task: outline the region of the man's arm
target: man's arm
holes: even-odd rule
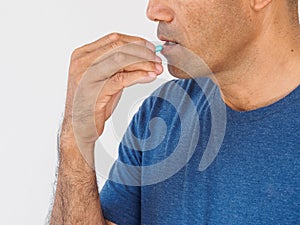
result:
[[[161,59],[156,56],[154,52],[155,46],[142,38],[118,34],[110,34],[90,44],[84,46],[74,51],[71,58],[71,62],[69,71],[67,95],[65,112],[59,144],[59,164],[56,191],[50,222],[51,225],[113,225],[115,224],[104,220],[102,213],[94,167],[94,146],[96,141],[103,132],[105,122],[110,116],[115,108],[124,88],[139,83],[147,83],[155,80],[156,76],[162,72]]]
[[[79,224],[86,225],[84,224],[107,225],[114,225],[114,223],[108,222],[106,223],[103,217],[99,197],[95,171],[87,164],[79,151],[73,136],[64,137],[62,135],[60,145],[60,162],[58,174],[58,178],[54,203],[50,224],[52,225],[73,224]]]
[[[69,147],[61,150],[61,160],[56,191],[56,193],[50,225],[67,224],[86,224],[105,225],[102,213],[98,192],[95,173],[86,163],[80,154],[76,153],[77,149]]]

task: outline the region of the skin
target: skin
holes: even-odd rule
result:
[[[159,22],[158,29],[158,37],[175,41],[184,47],[189,49],[205,61],[214,74],[211,78],[220,88],[225,103],[233,109],[240,111],[253,110],[270,104],[287,95],[299,85],[300,68],[300,32],[297,15],[291,15],[289,6],[286,1],[256,0],[233,1],[223,0],[193,1],[195,0],[163,1],[154,0],[149,2],[147,13],[149,19]],[[169,65],[169,72],[176,77],[189,79],[191,75],[184,73],[177,68]],[[179,57],[182,62],[186,57],[180,57],[180,50],[175,50],[166,57],[173,62]],[[180,64],[192,66],[189,59]]]
[[[178,42],[182,48],[177,48],[169,52],[163,51],[169,62],[176,61],[193,68],[189,59],[185,60],[183,48],[188,49],[198,57],[204,60],[213,73],[208,75],[219,87],[224,101],[232,109],[241,111],[252,110],[271,104],[285,96],[300,85],[300,32],[295,9],[293,15],[286,1],[258,0],[242,0],[238,1],[224,0],[150,0],[147,11],[147,16],[152,20],[158,22],[158,37]],[[117,104],[123,89],[134,84],[152,82],[163,70],[160,59],[154,55],[154,45],[141,38],[118,34],[111,34],[77,49],[72,54],[69,73],[65,113],[60,136],[58,177],[55,198],[49,224],[83,224],[113,224],[103,218],[97,186],[93,154],[95,142],[103,132],[105,123],[112,113]],[[171,74],[176,77],[190,79],[190,75],[170,63],[168,67]],[[198,77],[207,75],[204,71],[198,71]]]
[[[142,38],[114,33],[106,36],[94,42],[77,49],[72,54],[69,72],[66,103],[64,119],[60,136],[59,151],[60,160],[59,164],[57,186],[53,209],[50,220],[50,224],[78,224],[82,225],[97,224],[113,224],[103,218],[97,187],[96,176],[94,169],[94,144],[103,131],[105,122],[114,110],[124,88],[139,83],[147,83],[155,80],[157,75],[161,74],[163,70],[160,58],[156,56],[154,52],[155,46]],[[97,121],[96,130],[94,127],[95,121]]]

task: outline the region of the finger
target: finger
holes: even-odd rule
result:
[[[151,61],[162,62],[161,58],[156,55],[153,51],[148,48],[144,46],[139,45],[135,43],[128,43],[121,41],[111,44],[111,43],[90,53],[83,55],[82,55],[76,59],[73,59],[73,64],[75,65],[79,65],[79,69],[78,66],[73,66],[72,68],[76,67],[75,68],[77,73],[78,72],[83,73],[85,71],[91,66],[96,64],[113,54],[114,54],[119,51],[129,53],[129,54],[139,56],[139,57],[147,59]]]
[[[162,62],[161,58],[155,54],[155,52],[144,46],[136,43],[126,43],[122,41],[118,41],[120,42],[116,42],[108,44],[100,49],[98,49],[91,53],[87,55],[86,56],[86,60],[92,62],[92,65],[97,63],[105,58],[118,52],[122,52],[126,54],[133,55],[151,61]]]
[[[84,79],[87,79],[87,81],[92,82],[102,81],[107,79],[113,75],[119,72],[124,72],[124,68],[135,65],[135,70],[144,70],[146,69],[148,64],[145,62],[149,62],[149,60],[131,55],[126,54],[122,52],[118,52],[112,55],[111,55],[105,59],[89,67],[84,75]],[[151,66],[151,70],[148,72],[153,71]]]
[[[132,42],[136,42],[149,48],[153,50],[154,52],[155,47],[152,43],[143,38],[139,37],[133,36],[117,33],[111,33],[91,43],[87,44],[77,49],[84,53],[88,53],[94,51],[99,48],[101,48],[104,46],[112,43],[121,41],[129,43]]]
[[[121,97],[122,93],[122,91],[121,91],[111,96],[107,99],[103,101],[103,99],[99,98],[98,98],[95,106],[95,110],[98,111],[104,108],[105,108],[105,113],[104,120],[106,121],[110,116],[116,107]],[[99,121],[97,122],[96,123],[98,132],[99,130],[101,131],[103,127],[104,123],[100,121],[103,121],[103,114],[99,113],[96,113],[95,116],[95,121]]]
[[[150,72],[154,72],[158,74],[160,74],[162,72],[163,68],[161,64],[159,63],[152,62],[148,61],[144,62],[140,62],[133,64],[130,65],[122,69],[120,72],[131,72],[140,70]]]
[[[147,83],[151,82],[155,80],[157,76],[156,73],[143,71],[135,71],[133,72],[126,72],[118,73],[107,80],[105,84],[100,92],[100,98],[105,98],[105,96],[110,96],[115,94],[127,87],[140,83]]]

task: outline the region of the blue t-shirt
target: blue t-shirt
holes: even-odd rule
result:
[[[120,225],[150,225],[221,224],[300,224],[300,91],[299,87],[282,99],[268,106],[247,112],[238,112],[226,106],[222,100],[218,87],[210,80],[206,78],[170,81],[162,86],[146,99],[133,119],[124,136],[119,148],[119,157],[110,172],[110,179],[105,184],[100,193],[101,204],[104,217],[108,220]]]

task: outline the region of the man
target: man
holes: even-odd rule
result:
[[[138,173],[126,175],[121,164],[116,163],[111,172],[111,180],[106,183],[99,197],[93,165],[94,143],[103,131],[105,122],[114,109],[123,89],[133,84],[152,82],[163,70],[160,58],[155,55],[153,45],[141,38],[118,34],[109,35],[74,51],[70,66],[67,99],[64,120],[60,137],[60,160],[56,193],[50,224],[263,224],[300,224],[300,146],[299,135],[300,115],[299,111],[300,101],[300,32],[298,20],[297,0],[243,0],[239,1],[219,0],[204,1],[200,0],[150,0],[146,15],[152,20],[158,22],[158,37],[167,42],[162,52],[168,60],[170,74],[181,79],[165,84],[146,100],[134,118],[120,146],[119,161],[142,169]],[[168,173],[170,168],[175,162],[162,170],[148,173],[147,167],[156,164],[173,155],[178,145],[187,152],[176,159],[186,163]],[[191,63],[191,57],[186,57],[184,48],[204,60],[213,74],[201,69],[197,72]],[[223,132],[216,154],[208,154],[209,163],[203,166],[201,162],[211,139],[213,146],[219,138],[211,133]],[[152,121],[159,116],[165,121],[166,134],[163,141],[156,146],[149,146],[143,141],[154,134],[154,140],[159,139],[162,126],[158,120]],[[226,122],[225,130],[213,128],[214,116],[223,110],[221,104],[225,102]],[[176,107],[163,99],[175,100]],[[180,99],[182,89],[188,97]],[[164,176],[162,180],[155,180],[161,172]],[[211,109],[215,104],[218,110]],[[93,123],[95,115],[96,130]]]

